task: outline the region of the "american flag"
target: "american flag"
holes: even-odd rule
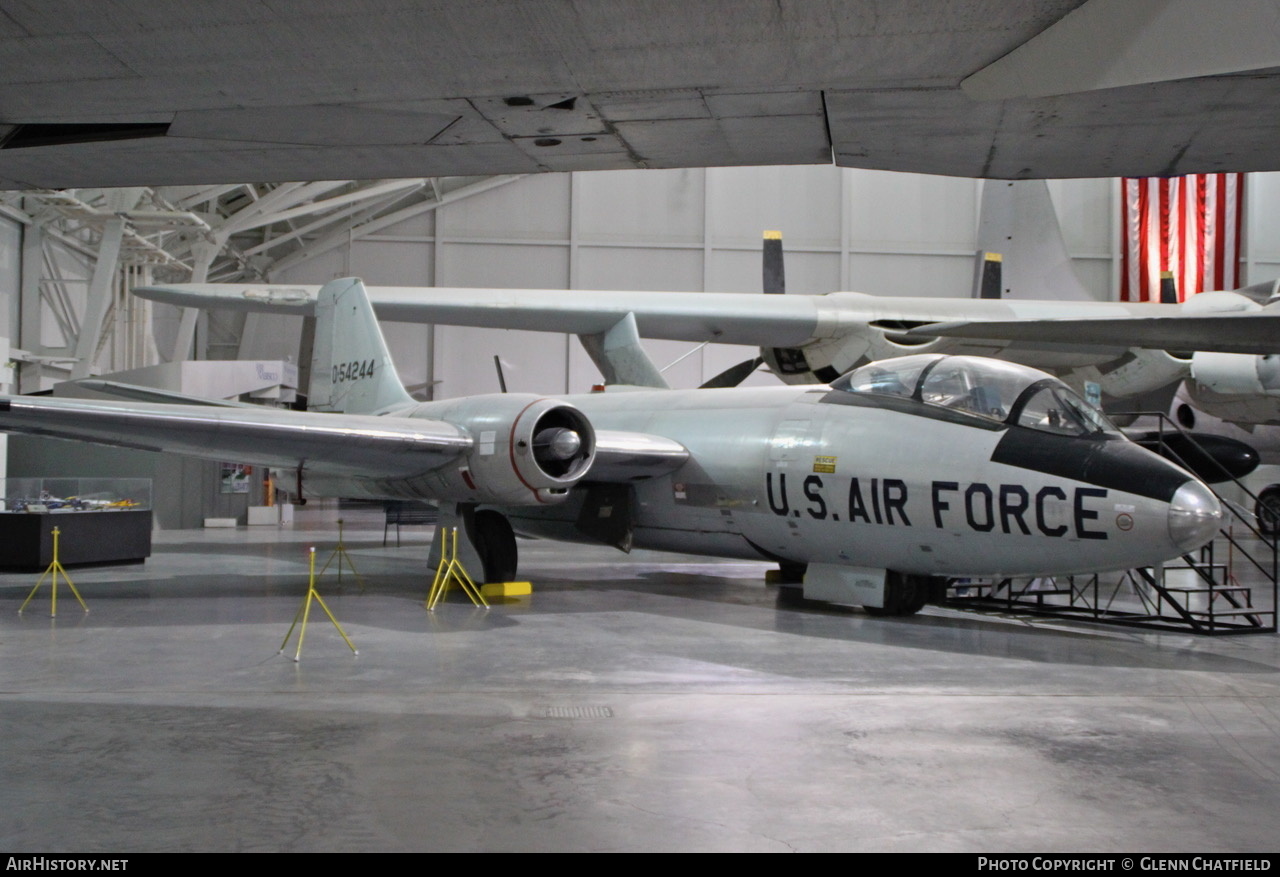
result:
[[[1233,173],[1123,179],[1123,240],[1120,300],[1129,302],[1160,301],[1161,272],[1171,272],[1180,302],[1201,291],[1233,289],[1242,285],[1239,273],[1244,195],[1244,173]]]

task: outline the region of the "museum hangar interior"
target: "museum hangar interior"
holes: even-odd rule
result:
[[[3,725],[10,743],[1,785],[0,846],[13,852],[270,851],[1261,851],[1272,845],[1280,775],[1280,646],[1274,633],[1227,637],[1093,624],[1072,618],[931,604],[911,617],[879,617],[853,606],[802,599],[766,579],[776,563],[521,539],[519,573],[532,590],[479,609],[457,592],[428,612],[434,525],[388,526],[384,507],[316,496],[280,518],[291,484],[266,485],[257,460],[194,461],[178,456],[11,434],[1,438],[6,481],[60,500],[67,479],[146,479],[153,526],[144,562],[70,565],[54,616],[40,566],[0,571]],[[296,399],[309,326],[298,316],[180,308],[131,295],[133,287],[193,281],[305,285],[358,276],[371,285],[564,290],[565,297],[615,290],[761,292],[761,232],[782,231],[789,296],[848,290],[883,296],[969,298],[978,251],[1003,251],[1013,299],[1049,297],[1046,275],[1018,275],[1017,257],[1061,252],[1072,297],[1114,302],[1121,284],[1123,187],[1116,176],[1017,182],[832,165],[749,166],[669,167],[246,183],[186,181],[145,185],[144,169],[108,188],[16,185],[0,195],[0,380],[6,393],[102,398],[67,383],[93,377],[286,408]],[[590,391],[602,376],[573,334],[382,321],[381,327],[406,390],[421,402],[511,391],[552,396]],[[1241,273],[1250,284],[1280,277],[1280,174],[1246,166]],[[697,388],[758,350],[740,345],[646,339],[643,346],[673,388]],[[1044,209],[998,242],[989,203],[1011,187]],[[341,629],[313,610],[304,649],[295,629],[315,558],[318,589]],[[743,385],[773,387],[779,380],[760,367]]]

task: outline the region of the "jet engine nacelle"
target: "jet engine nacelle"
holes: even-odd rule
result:
[[[474,441],[471,449],[452,463],[426,476],[426,491],[430,497],[458,502],[522,505],[557,503],[567,498],[571,488],[588,473],[595,456],[595,434],[591,424],[578,408],[561,401],[527,394],[501,394],[429,403],[418,409],[418,415],[442,420],[465,430]]]
[[[1205,388],[1219,394],[1280,395],[1280,355],[1257,355],[1203,352],[1196,352],[1192,358],[1192,378]]]

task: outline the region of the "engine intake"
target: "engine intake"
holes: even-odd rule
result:
[[[554,503],[567,499],[570,489],[587,474],[595,457],[595,431],[584,414],[574,406],[561,401],[524,394],[506,394],[495,396],[472,397],[423,405],[417,415],[443,420],[467,430],[474,442],[473,447],[455,463],[432,474],[425,488],[431,496],[463,502],[521,505]]]

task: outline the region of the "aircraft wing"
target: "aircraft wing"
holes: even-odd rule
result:
[[[368,286],[366,290],[380,320],[493,328],[514,328],[585,335],[604,333],[631,312],[643,337],[700,342],[710,339],[726,343],[787,346],[811,340],[818,323],[818,296],[766,296],[756,293],[725,293],[576,290],[569,296],[563,290]],[[135,295],[179,306],[311,316],[319,285],[177,284],[136,287]]]
[[[434,470],[472,449],[474,443],[470,433],[445,421],[413,418],[289,411],[239,403],[233,407],[115,402],[18,396],[0,398],[0,430],[152,451],[170,452],[211,460],[243,460],[286,469],[304,468],[332,475],[407,477]],[[661,436],[602,429],[596,433],[595,459],[589,473],[590,481],[628,483],[673,471],[688,459],[689,453],[681,444]]]
[[[1030,320],[1018,321],[961,321],[931,324],[910,330],[910,335],[994,339],[1022,342],[1062,343],[1065,339],[1077,345],[1137,347],[1155,349],[1192,351],[1196,350],[1245,354],[1264,354],[1280,352],[1280,312],[1263,312],[1153,317]]]
[[[1159,349],[1268,354],[1280,349],[1280,309],[1262,309],[1233,293],[1205,293],[1195,299],[1195,310],[1183,305],[1080,301],[1027,301],[874,296],[848,291],[822,295],[695,292],[560,290],[422,287],[368,287],[369,298],[381,320],[490,328],[514,328],[588,335],[606,332],[630,312],[642,337],[698,342],[707,341],[768,347],[794,347],[871,328],[926,337],[944,335],[1043,343],[1071,349],[1147,347]],[[319,286],[276,284],[176,284],[139,287],[133,291],[142,297],[181,306],[310,316]]]
[[[0,399],[0,430],[83,441],[142,450],[171,452],[211,460],[243,460],[283,468],[323,469],[328,474],[366,475],[372,471],[388,477],[406,477],[434,470],[472,447],[473,439],[463,430],[446,422],[393,417],[312,413],[262,408],[254,410],[167,404],[124,403],[17,396]]]

